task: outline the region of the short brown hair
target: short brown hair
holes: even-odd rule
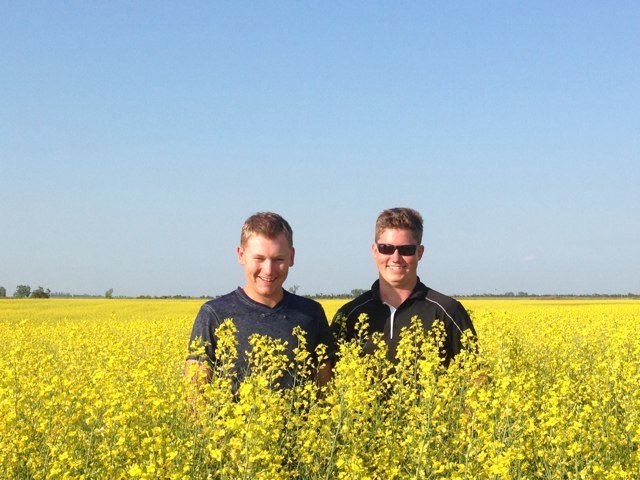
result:
[[[288,222],[281,215],[271,212],[258,212],[247,218],[242,227],[240,243],[243,247],[251,235],[262,235],[267,238],[272,239],[281,234],[285,235],[290,247],[293,247],[293,232]]]
[[[375,231],[375,241],[379,238],[383,231],[387,229],[403,229],[410,230],[413,234],[418,244],[421,244],[423,232],[423,219],[419,212],[410,208],[393,208],[382,211],[376,220]]]

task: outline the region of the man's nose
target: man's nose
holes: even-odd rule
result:
[[[273,268],[273,262],[270,260],[266,260],[263,262],[262,269],[265,272],[263,273],[269,274],[272,272]]]
[[[402,254],[401,256],[398,249],[396,249],[391,256],[392,259],[397,262],[398,260],[399,262],[402,258]]]

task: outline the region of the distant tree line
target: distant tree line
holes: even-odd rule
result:
[[[504,293],[490,293],[480,294],[458,295],[452,295],[457,298],[521,298],[525,297],[530,298],[539,298],[543,299],[552,298],[640,298],[640,294],[632,293],[630,292],[626,294],[601,294],[597,293],[585,294],[534,294],[520,291],[516,293],[509,291]]]
[[[175,295],[171,296],[167,295],[157,296],[141,295],[134,298],[141,299],[211,299],[216,297],[204,295],[200,296],[195,296]]]
[[[353,289],[348,293],[339,293],[337,294],[333,293],[327,294],[321,293],[317,293],[313,295],[305,295],[306,297],[314,299],[331,299],[342,298],[347,299],[356,298],[362,294],[367,290],[361,289]]]
[[[31,287],[27,285],[18,285],[13,295],[14,298],[50,298],[51,293],[50,289],[45,289],[40,286],[32,291]],[[0,287],[0,298],[6,298],[6,287]]]
[[[640,294],[633,293],[621,294],[600,294],[596,293],[588,294],[532,294],[522,291],[514,292],[509,291],[502,293],[492,293],[459,295],[453,294],[457,298],[539,298],[543,299],[554,298],[640,298]],[[18,285],[13,295],[14,298],[105,298],[110,299],[115,298],[113,288],[108,289],[104,295],[88,294],[74,294],[62,292],[53,292],[40,286],[33,290],[27,285]],[[353,289],[348,293],[319,293],[303,296],[314,299],[348,299],[355,298],[364,293],[365,289]],[[159,296],[141,295],[136,297],[120,296],[116,298],[162,299],[209,299],[216,298],[216,295],[203,295],[199,296],[181,295],[163,295]],[[5,287],[0,286],[0,298],[7,298],[7,292]],[[289,292],[296,293],[300,285],[295,285],[289,288]]]
[[[93,298],[105,298],[101,295],[97,294],[74,294],[66,292],[52,292],[51,294],[51,298],[88,298],[86,299]]]

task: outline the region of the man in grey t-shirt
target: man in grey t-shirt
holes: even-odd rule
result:
[[[287,342],[286,354],[293,360],[293,349],[299,343],[292,333],[296,326],[302,327],[306,337],[306,347],[312,355],[317,345],[325,344],[330,355],[335,350],[333,338],[322,306],[317,302],[288,292],[283,289],[283,284],[287,277],[289,268],[293,266],[295,253],[292,237],[292,229],[286,220],[279,215],[271,212],[259,212],[246,220],[242,228],[240,244],[237,248],[238,261],[243,267],[246,280],[244,286],[223,296],[207,302],[202,306],[195,320],[191,335],[190,346],[199,341],[205,345],[204,354],[191,350],[187,358],[187,374],[193,376],[193,364],[197,365],[196,371],[208,378],[216,358],[216,341],[215,330],[225,319],[231,318],[237,330],[236,334],[238,358],[235,364],[235,372],[239,382],[247,372],[247,353],[250,349],[249,338],[252,334],[261,334]],[[327,383],[331,375],[330,361],[319,368],[317,381],[321,384]],[[286,372],[280,382],[280,387],[290,387],[294,379]]]

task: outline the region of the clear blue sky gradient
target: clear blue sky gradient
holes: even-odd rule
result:
[[[234,252],[243,220],[255,211],[272,210],[283,214],[293,226],[297,257],[285,287],[300,285],[299,294],[338,293],[368,287],[378,275],[370,253],[375,218],[385,207],[412,206],[425,216],[425,253],[418,273],[429,286],[448,294],[518,292],[543,293],[640,293],[640,3],[636,1],[430,2],[7,2],[0,5],[0,283],[11,295],[19,283],[61,292],[102,294],[111,287],[116,295],[219,295],[244,283]]]

